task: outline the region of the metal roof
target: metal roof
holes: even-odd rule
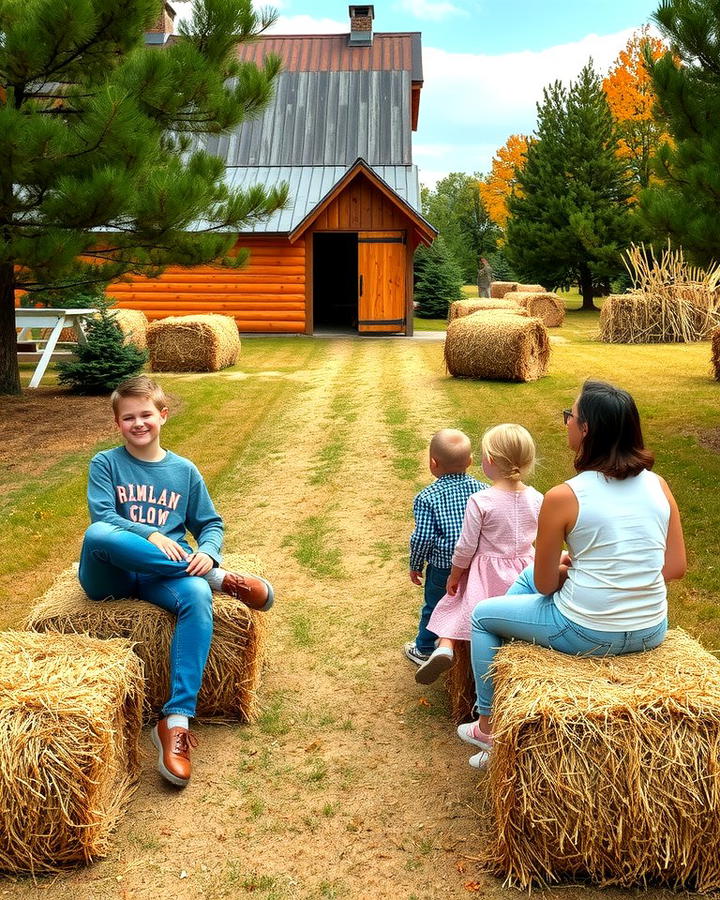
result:
[[[402,70],[410,72],[413,82],[423,82],[420,32],[374,33],[372,44],[368,46],[349,46],[349,34],[291,35],[263,35],[251,43],[239,44],[235,50],[239,59],[260,64],[267,53],[277,53],[283,60],[283,66],[286,71],[353,71]]]
[[[348,166],[361,156],[369,165],[410,165],[412,161],[411,148],[411,94],[409,73],[405,71],[375,71],[337,72],[284,72],[278,76],[274,98],[259,118],[243,123],[228,135],[199,137],[197,143],[230,166]]]
[[[225,176],[226,183],[233,189],[245,189],[256,184],[271,188],[285,181],[290,187],[290,200],[287,208],[276,212],[267,220],[253,225],[252,233],[288,233],[295,229],[334,187],[352,166],[297,166],[293,167],[275,166],[271,167],[247,167],[227,168]],[[372,166],[373,171],[415,210],[420,213],[420,197],[417,166]]]

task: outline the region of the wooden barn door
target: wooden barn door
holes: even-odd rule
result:
[[[358,331],[362,333],[404,332],[406,325],[406,258],[407,250],[405,233],[400,231],[363,231],[358,233]]]

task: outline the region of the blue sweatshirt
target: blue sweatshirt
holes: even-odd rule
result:
[[[163,533],[183,546],[189,552],[193,551],[185,538],[188,530],[198,543],[198,551],[208,554],[216,563],[220,563],[224,529],[222,519],[216,511],[200,472],[192,462],[168,450],[161,461],[151,462],[136,459],[123,446],[100,452],[91,460],[89,469],[88,502],[92,522],[102,521],[146,538],[155,531]]]

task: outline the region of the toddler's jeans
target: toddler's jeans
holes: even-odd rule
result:
[[[421,611],[419,626],[415,642],[418,652],[425,654],[430,654],[434,651],[437,635],[427,629],[427,624],[435,607],[446,591],[446,585],[451,569],[438,567],[428,564],[425,571],[424,592],[424,604]]]

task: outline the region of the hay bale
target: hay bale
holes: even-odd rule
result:
[[[148,349],[147,337],[148,320],[144,312],[140,310],[128,309],[112,308],[110,312],[124,336],[124,344],[132,344],[139,350],[143,351]]]
[[[720,326],[719,328],[714,329],[711,336],[712,358],[713,373],[715,380],[720,381]]]
[[[708,339],[714,327],[720,324],[720,317],[709,300],[697,292],[684,291],[679,286],[671,300],[664,293],[632,293],[608,296],[604,301],[600,317],[600,340],[609,343],[667,343],[692,342]]]
[[[688,890],[709,891],[720,887],[720,662],[685,633],[674,628],[660,647],[645,653],[605,658],[573,657],[517,641],[503,648],[495,658],[494,745],[487,780],[494,821],[490,843],[482,849],[490,869],[519,887],[569,878],[589,879],[596,884],[628,887],[650,883]]]
[[[127,640],[101,641],[78,635],[44,635],[15,632],[0,633],[0,871],[34,873],[54,871],[68,865],[88,863],[109,853],[110,836],[127,804],[140,772],[139,739],[143,691],[142,665]]]
[[[550,352],[550,345],[547,332],[542,322],[534,318],[525,318],[510,312],[499,311],[495,312],[482,311],[452,321],[448,326],[444,349],[446,366],[451,375],[494,380],[523,381],[533,381],[546,374]]]
[[[477,311],[494,310],[500,309],[505,310],[511,310],[517,312],[520,308],[517,303],[501,299],[483,298],[473,298],[451,302],[449,309],[449,320],[469,315]]]
[[[476,698],[475,686],[470,653],[470,641],[456,641],[454,649],[454,663],[445,676],[445,684],[450,702],[452,720],[456,725],[471,720]]]
[[[518,290],[518,282],[493,282],[491,285],[491,298],[502,299],[508,292]]]
[[[218,371],[236,363],[240,352],[240,340],[236,323],[232,317],[217,314],[169,317],[152,322],[146,330],[152,370],[156,372],[189,372]]]
[[[75,570],[69,569],[60,576],[30,612],[26,627],[35,631],[87,633],[97,638],[123,637],[135,642],[135,651],[145,664],[145,719],[149,720],[160,711],[169,694],[169,669],[170,647],[176,617],[151,604],[132,599],[97,602],[90,600],[80,588]],[[223,594],[215,594],[213,598],[214,630],[210,652],[198,700],[197,717],[202,719],[253,722],[258,711],[257,695],[262,669],[266,644],[268,614],[250,610],[240,601]],[[263,567],[257,558],[228,555],[224,564],[229,568],[264,575]]]
[[[538,284],[523,284],[521,283],[517,285],[516,291],[522,293],[545,293],[547,289],[543,286]]]
[[[528,311],[528,315],[541,319],[546,328],[559,328],[565,320],[565,305],[561,297],[547,291],[539,291],[535,293],[519,291],[514,291],[505,295],[505,300],[511,300]]]

